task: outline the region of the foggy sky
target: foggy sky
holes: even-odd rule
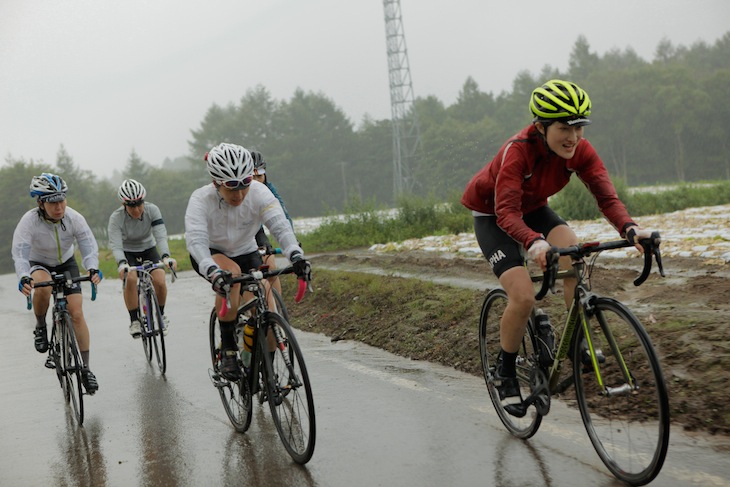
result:
[[[126,0],[2,0],[0,7],[0,156],[53,163],[62,143],[77,165],[104,177],[124,167],[133,148],[143,160],[158,166],[165,158],[187,155],[191,129],[198,129],[210,105],[237,104],[247,91],[263,84],[275,99],[288,101],[297,87],[329,96],[357,126],[365,114],[377,119],[390,118],[390,106],[383,6],[380,0]],[[662,38],[687,47],[700,40],[712,44],[730,29],[730,0],[624,0],[553,3],[534,0],[491,2],[484,0],[400,0],[415,96],[435,96],[448,105],[454,102],[467,76],[472,76],[484,92],[510,91],[513,78],[524,69],[536,76],[546,64],[565,71],[572,48],[579,35],[585,36],[593,52],[603,55],[609,50],[630,48],[649,62]]]

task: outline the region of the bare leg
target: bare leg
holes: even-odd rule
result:
[[[527,269],[523,265],[506,270],[499,278],[500,283],[508,295],[508,304],[502,317],[500,328],[500,343],[503,350],[512,353],[517,352],[525,332],[528,319],[535,301],[534,296],[535,292]]]

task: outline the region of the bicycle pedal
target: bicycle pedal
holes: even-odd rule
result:
[[[45,362],[44,366],[49,369],[55,369],[56,367],[55,361],[50,357],[48,357]]]
[[[222,381],[222,377],[218,377],[217,379],[213,379],[213,386],[219,389],[222,388],[229,387],[230,383],[230,382],[223,380]]]
[[[521,418],[525,416],[527,412],[527,406],[524,402],[519,404],[510,404],[503,407],[506,412],[512,416],[519,418]]]
[[[550,397],[544,394],[541,394],[537,396],[536,395],[534,403],[537,413],[541,416],[545,416],[549,413],[550,409]]]
[[[284,401],[284,397],[282,394],[276,393],[274,396],[274,403],[276,406],[280,406],[283,402]]]

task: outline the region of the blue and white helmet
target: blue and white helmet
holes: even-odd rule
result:
[[[43,173],[39,176],[33,176],[30,186],[30,196],[36,198],[42,202],[57,202],[65,200],[68,187],[66,183],[60,176],[50,173]]]

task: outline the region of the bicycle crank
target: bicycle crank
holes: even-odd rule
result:
[[[534,405],[539,415],[546,416],[550,410],[550,393],[547,379],[543,371],[538,368],[533,368],[531,372],[530,382],[531,394],[524,400],[525,408]]]

